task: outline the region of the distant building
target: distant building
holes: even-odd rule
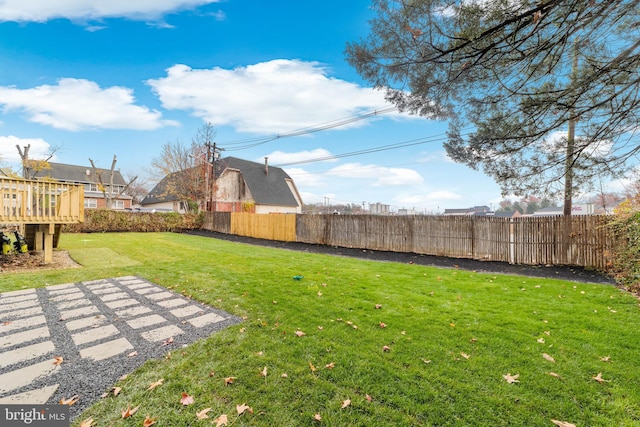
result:
[[[592,203],[588,203],[584,204],[576,204],[572,205],[572,215],[592,215],[596,214],[596,206]],[[534,212],[533,216],[544,216],[563,215],[563,207],[548,207]]]
[[[479,216],[493,214],[492,210],[487,206],[475,206],[470,208],[465,208],[445,209],[444,214],[446,216],[469,216],[474,215]]]
[[[386,204],[378,203],[370,203],[369,206],[369,210],[371,214],[378,215],[389,215],[390,213],[390,205]]]

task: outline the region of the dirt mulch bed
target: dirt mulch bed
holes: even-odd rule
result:
[[[67,251],[59,250],[54,250],[52,262],[48,264],[44,264],[43,259],[43,253],[31,251],[27,253],[7,255],[0,256],[0,273],[27,272],[32,272],[56,269],[78,268],[82,267],[72,259]]]

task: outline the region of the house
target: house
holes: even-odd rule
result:
[[[522,215],[519,211],[515,210],[517,211],[496,211],[493,215],[494,217],[499,218],[514,218],[521,217]]]
[[[475,207],[467,208],[445,209],[444,214],[446,216],[453,216],[474,215],[479,216],[483,215],[494,214],[488,206],[473,206]]]
[[[277,167],[269,166],[266,160],[264,164],[245,160],[233,157],[226,157],[215,162],[215,173],[210,186],[203,181],[202,185],[211,188],[211,198],[208,210],[220,212],[285,213],[301,213],[302,207],[302,200],[293,180],[283,169]],[[141,206],[146,209],[169,209],[179,212],[184,212],[184,207],[181,200],[169,190],[169,184],[176,175],[185,172],[177,172],[166,177],[155,186],[153,190],[141,201]]]
[[[36,172],[33,178],[39,180],[44,180],[48,179],[60,182],[76,184],[80,184],[84,186],[84,209],[107,208],[106,202],[103,192],[100,189],[100,180],[91,167],[71,165],[51,162],[47,162],[47,166]],[[127,184],[123,177],[119,171],[114,171],[113,182],[113,189],[114,199],[111,206],[108,208],[122,210],[131,208],[132,201],[132,197],[121,193]],[[107,186],[110,184],[110,170],[97,168],[103,183]]]
[[[595,215],[595,205],[591,203],[585,204],[572,204],[572,210],[571,215]],[[547,207],[534,212],[533,216],[543,216],[564,215],[563,207]]]

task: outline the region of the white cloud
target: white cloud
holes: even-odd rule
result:
[[[269,159],[269,163],[274,165],[291,163],[330,157],[332,156],[331,152],[325,149],[319,148],[318,149],[289,153],[279,151],[275,151],[267,155]],[[337,161],[336,159],[327,159],[332,162]],[[262,159],[255,160],[260,162]]]
[[[11,135],[8,136],[0,136],[0,158],[1,162],[18,163],[21,161],[16,145],[19,145],[22,149],[26,146],[30,145],[29,154],[29,158],[34,159],[43,159],[49,157],[51,145],[41,138],[21,138]]]
[[[301,168],[286,168],[285,171],[293,180],[295,183],[297,188],[316,187],[326,185],[325,181],[321,175],[311,173]]]
[[[343,178],[358,179],[373,179],[371,186],[377,187],[396,186],[418,185],[424,182],[423,178],[416,170],[405,168],[395,168],[373,165],[365,165],[358,163],[347,163],[331,169],[327,174]]]
[[[43,85],[28,89],[20,89],[13,87],[0,87],[0,105],[4,106],[5,111],[15,110],[25,113],[29,121],[56,128],[74,131],[85,129],[116,129],[149,130],[156,129],[166,125],[176,125],[173,121],[161,120],[161,113],[143,106],[136,105],[132,89],[114,86],[102,90],[95,82],[82,79],[63,78],[55,85]]]
[[[270,134],[288,132],[340,119],[390,106],[385,100],[382,92],[328,76],[329,71],[318,63],[281,59],[228,70],[216,67],[212,69],[193,69],[185,65],[174,65],[168,69],[166,77],[146,81],[159,96],[164,108],[192,111],[192,114],[216,125],[229,125],[242,132]],[[366,121],[357,121],[339,128],[363,126]]]
[[[0,21],[33,22],[45,22],[52,19],[63,18],[74,20],[88,20],[118,17],[139,20],[157,19],[167,14],[183,10],[193,9],[200,6],[218,2],[220,0],[3,0],[0,4]]]

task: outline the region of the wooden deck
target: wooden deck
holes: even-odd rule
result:
[[[72,184],[57,182],[2,178],[0,182],[0,223],[4,226],[18,226],[26,228],[35,228],[35,236],[31,245],[30,249],[44,252],[44,263],[52,262],[53,241],[56,225],[78,223],[84,221],[84,186],[80,184]]]

